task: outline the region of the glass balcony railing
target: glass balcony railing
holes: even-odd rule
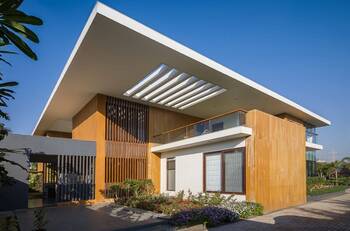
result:
[[[307,128],[306,131],[306,141],[308,142],[317,144],[317,138],[318,134],[316,133],[316,129],[314,128]]]
[[[245,116],[246,112],[242,110],[238,110],[236,111],[227,113],[194,123],[168,131],[162,133],[153,137],[156,143],[163,144],[177,141],[189,138],[207,134],[235,127],[245,125]]]

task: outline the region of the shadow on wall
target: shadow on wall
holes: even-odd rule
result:
[[[328,205],[324,202],[324,204],[318,208],[311,204],[293,209],[293,212],[287,212],[290,214],[298,214],[296,215],[285,215],[277,216],[273,218],[271,217],[274,213],[266,215],[268,221],[264,222],[262,217],[258,217],[253,220],[247,220],[211,229],[216,231],[223,230],[254,230],[258,231],[271,230],[314,230],[320,231],[339,230],[350,230],[350,201],[336,200],[327,200]],[[284,211],[276,212],[277,213],[281,213]]]
[[[19,149],[15,151],[6,152],[5,158],[16,164],[12,164],[8,162],[3,162],[1,163],[5,168],[8,173],[8,177],[12,177],[12,181],[13,181],[11,185],[7,185],[0,187],[0,211],[12,210],[13,209],[27,208],[28,200],[28,177],[29,163],[28,154],[26,149]]]
[[[16,179],[14,179],[14,183],[11,185],[7,186],[7,185],[0,188],[0,211],[4,211],[16,209],[27,208],[28,204],[28,184],[23,182]]]

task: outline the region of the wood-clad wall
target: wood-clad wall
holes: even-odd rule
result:
[[[156,144],[154,136],[166,131],[192,123],[201,120],[201,118],[190,116],[167,110],[153,107],[150,107],[149,112],[149,150],[150,150],[152,146]],[[160,154],[156,154],[149,151],[147,156],[148,162],[148,178],[152,180],[155,186],[156,191],[159,192],[160,190]]]
[[[200,118],[190,116],[162,109],[152,107],[112,97],[101,95],[97,95],[83,108],[73,118],[73,123],[72,138],[76,139],[96,141],[96,200],[103,200],[106,187],[109,184],[122,181],[128,178],[139,179],[149,178],[153,181],[156,191],[160,191],[160,156],[150,152],[150,148],[155,144],[154,135],[201,120]]]
[[[106,100],[106,96],[98,94],[73,117],[73,121],[72,138],[75,139],[85,140],[96,141],[96,167],[95,190],[95,199],[98,201],[104,199],[105,179],[105,157],[106,153],[105,148],[105,130]]]
[[[297,123],[293,122],[256,110],[251,110],[246,115],[246,123],[248,127],[252,128],[253,134],[246,141],[246,194],[247,200],[260,203],[264,206],[265,211],[271,211],[306,203],[306,172],[305,149],[305,127]]]
[[[106,177],[105,181],[107,185],[118,182],[122,182],[126,179],[147,179],[147,163],[148,141],[148,126],[149,108],[148,106],[112,97],[107,97],[106,112],[106,164],[105,173]]]

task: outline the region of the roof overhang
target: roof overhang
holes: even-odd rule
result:
[[[274,115],[283,113],[287,113],[317,127],[330,125],[330,121],[318,115],[282,96],[252,81],[206,57],[180,44],[103,4],[97,2],[77,42],[49,99],[32,133],[41,135],[44,130],[54,130],[70,132],[71,126],[71,119],[95,94],[100,93],[175,111],[204,118],[240,108],[247,110],[258,109]],[[216,96],[182,110],[126,96],[123,94],[140,81],[152,70],[160,64],[164,64],[217,86],[225,88],[225,91]]]

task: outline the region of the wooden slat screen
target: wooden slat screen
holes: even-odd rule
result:
[[[112,97],[108,97],[106,105],[106,140],[113,141],[127,142],[134,143],[148,143],[148,119],[149,111],[148,106]]]
[[[147,163],[148,141],[149,134],[148,129],[149,107],[144,105],[108,96],[106,106],[106,132],[105,136],[106,140],[105,175],[106,190],[110,184],[123,181],[126,179],[143,179],[147,178]]]
[[[143,144],[126,143],[106,141],[106,148],[105,173],[105,182],[108,183],[122,182],[126,179],[145,179],[147,176],[146,168],[147,170],[147,145]]]

